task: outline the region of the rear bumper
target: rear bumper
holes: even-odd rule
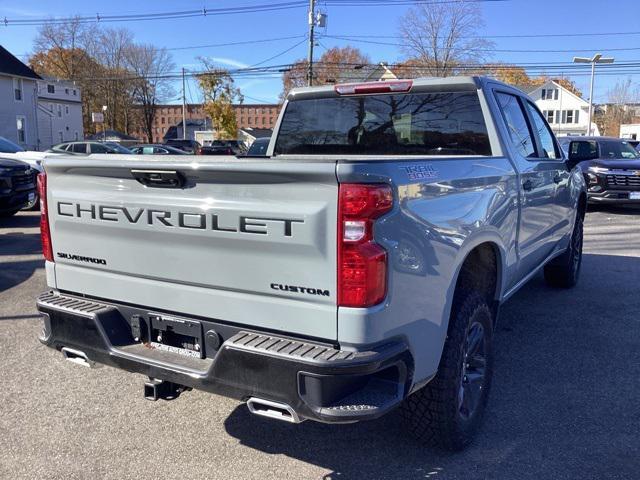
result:
[[[194,358],[155,349],[134,340],[131,329],[131,316],[143,317],[152,313],[147,309],[120,305],[48,291],[37,298],[38,309],[43,316],[44,326],[40,341],[53,349],[70,348],[84,353],[90,361],[111,366],[157,379],[246,401],[251,397],[289,405],[300,418],[330,423],[346,423],[379,417],[398,405],[409,392],[414,362],[405,343],[399,341],[387,343],[366,351],[348,352],[327,344],[250,331],[216,322],[198,319],[206,333],[202,358]]]

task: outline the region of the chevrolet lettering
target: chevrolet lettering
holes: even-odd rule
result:
[[[280,224],[279,231],[285,237],[290,237],[294,234],[292,224],[304,224],[304,219],[269,218],[238,216],[236,220],[230,220],[225,223],[220,219],[221,215],[216,213],[176,212],[158,209],[135,208],[67,202],[57,202],[57,211],[59,216],[114,222],[127,222],[131,224],[141,224],[201,230],[209,230],[236,233],[245,233],[266,235],[276,228],[276,224]]]

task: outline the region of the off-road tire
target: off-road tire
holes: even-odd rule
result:
[[[557,288],[572,288],[577,284],[580,273],[582,261],[583,237],[583,231],[584,217],[581,212],[578,212],[569,247],[564,253],[552,261],[544,267],[544,276],[548,285]]]
[[[424,444],[454,451],[462,450],[471,443],[482,421],[491,384],[493,365],[492,339],[493,335],[493,315],[485,297],[477,293],[463,291],[456,295],[454,301],[454,309],[449,323],[448,332],[437,374],[426,386],[409,396],[403,403],[401,410],[404,422],[410,433]],[[484,349],[485,359],[484,378],[480,387],[474,412],[465,418],[460,403],[461,388],[465,371],[463,367],[467,338],[471,328],[479,324],[484,328]]]

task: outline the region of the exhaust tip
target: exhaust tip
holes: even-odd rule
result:
[[[83,352],[78,350],[66,347],[63,347],[61,350],[64,358],[72,363],[86,367],[91,368],[95,368],[96,364],[92,361],[88,359],[87,355]]]
[[[299,424],[303,421],[291,406],[281,403],[253,397],[246,402],[250,412],[256,415],[291,423]]]

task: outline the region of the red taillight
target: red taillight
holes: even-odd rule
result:
[[[373,240],[373,221],[392,209],[393,197],[391,189],[388,185],[368,184],[339,184],[338,239],[338,305],[348,307],[367,307],[380,303],[386,296],[387,252]]]
[[[47,180],[46,173],[40,173],[37,177],[37,186],[40,203],[40,209],[41,215],[40,220],[41,240],[44,258],[48,261],[54,262],[48,217],[47,194]]]
[[[400,92],[404,93],[409,92],[413,84],[412,80],[403,80],[399,81],[391,81],[387,82],[383,81],[379,82],[371,82],[359,84],[344,84],[336,85],[334,88],[337,94],[342,95],[374,94],[379,93],[389,93]]]

